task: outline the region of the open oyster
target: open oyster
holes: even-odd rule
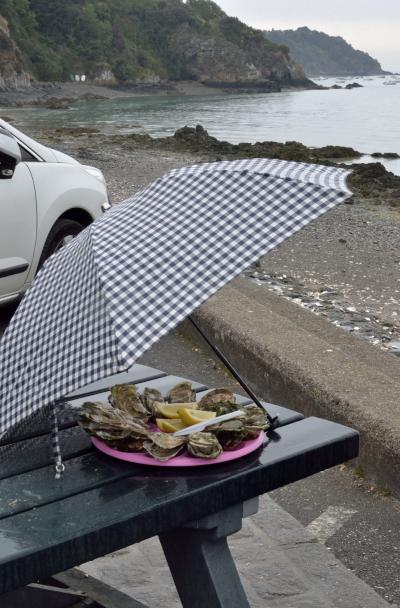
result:
[[[224,388],[219,388],[210,391],[200,400],[199,405],[200,409],[208,409],[209,404],[210,405],[227,403],[230,404],[234,404],[236,401],[235,397],[231,390]]]
[[[144,452],[144,444],[146,440],[146,437],[140,438],[136,438],[127,436],[127,437],[122,439],[112,440],[106,441],[108,446],[119,451],[126,452]]]
[[[204,405],[199,404],[198,409],[205,411],[212,411],[216,413],[216,416],[218,416],[233,412],[238,410],[239,408],[238,404],[226,402],[220,403],[212,403]]]
[[[192,383],[184,381],[176,385],[167,393],[166,400],[170,403],[187,403],[196,402],[196,394],[192,387]]]
[[[139,395],[135,385],[128,384],[126,385],[115,385],[110,390],[111,394],[110,399],[111,404],[116,408],[125,412],[136,418],[148,419],[150,414],[144,405]]]
[[[233,450],[237,448],[247,436],[247,431],[243,419],[233,419],[212,426],[207,429],[215,434],[224,451],[227,450]]]
[[[115,447],[135,442],[135,446],[142,446],[143,442],[150,434],[146,424],[142,420],[135,418],[124,412],[107,404],[99,403],[85,402],[82,407],[79,420],[80,425],[91,435],[100,439]]]
[[[162,433],[149,433],[148,440],[144,442],[143,447],[151,456],[160,461],[165,461],[170,459],[177,455],[183,449],[187,442],[187,437],[176,437],[170,434]]]
[[[156,410],[155,403],[163,403],[164,399],[160,391],[153,388],[145,387],[145,388],[141,397],[143,403],[146,409],[152,416],[156,416]]]
[[[257,437],[261,431],[266,431],[270,426],[267,415],[266,411],[262,409],[254,404],[249,404],[251,405],[243,406],[242,408],[245,414],[244,424],[246,431],[246,439],[253,439]]]
[[[189,452],[195,457],[213,459],[218,457],[223,452],[222,447],[214,434],[207,432],[200,432],[189,435],[187,446]]]

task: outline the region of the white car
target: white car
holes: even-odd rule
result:
[[[83,165],[68,155],[40,144],[22,133],[4,121],[0,119],[0,305],[19,298],[29,286],[39,268],[46,258],[61,247],[106,210],[110,206],[105,182],[102,172],[96,168]]]

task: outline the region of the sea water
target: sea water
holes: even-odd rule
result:
[[[75,103],[68,110],[50,110],[43,108],[24,108],[11,110],[21,128],[34,123],[36,128],[41,125],[47,127],[64,125],[73,126],[91,125],[105,131],[125,133],[146,132],[155,137],[170,135],[180,126],[201,124],[215,137],[232,143],[266,141],[298,141],[310,146],[338,145],[351,147],[366,154],[377,152],[400,152],[400,76],[384,76],[380,77],[314,79],[323,86],[338,84],[343,87],[350,82],[358,82],[363,87],[349,90],[295,90],[264,94],[238,94],[203,96],[143,96]],[[384,160],[384,164],[390,170],[400,174],[400,160]],[[368,157],[360,159],[366,163],[372,160]]]

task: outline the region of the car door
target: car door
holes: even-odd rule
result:
[[[12,179],[0,179],[0,302],[8,299],[21,290],[27,278],[35,247],[37,226],[36,209],[36,196],[32,176],[26,163],[21,162],[17,165]]]

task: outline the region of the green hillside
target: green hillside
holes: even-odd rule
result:
[[[355,76],[385,74],[378,61],[366,53],[355,49],[342,38],[330,36],[324,33],[312,30],[306,27],[302,27],[295,30],[286,30],[282,31],[276,30],[265,32],[267,39],[277,44],[286,45],[294,59],[298,61],[304,68],[306,73],[311,76]]]
[[[255,30],[228,16],[211,0],[134,0],[1,0],[0,15],[7,21],[12,42],[15,47],[15,70],[23,69],[34,78],[42,81],[67,80],[74,74],[85,74],[90,80],[124,83],[155,83],[168,80],[192,79],[211,84],[223,82],[228,85],[260,83],[304,84],[305,75],[301,67],[290,58],[288,50],[267,40],[262,32]]]

